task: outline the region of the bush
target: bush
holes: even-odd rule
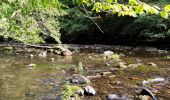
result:
[[[45,42],[44,39],[49,38],[49,37],[55,39],[56,42],[61,43],[60,38],[60,34],[59,29],[60,31],[60,25],[58,20],[57,19],[58,16],[60,16],[65,13],[63,10],[60,10],[60,5],[61,5],[58,0],[51,0],[53,1],[45,0],[2,0],[0,4],[0,35],[4,37],[5,38],[11,38],[17,41],[23,42],[26,43],[34,43],[32,44],[39,43],[43,43]]]

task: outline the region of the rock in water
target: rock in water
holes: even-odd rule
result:
[[[150,97],[154,100],[158,100],[157,99],[155,96],[152,92],[152,91],[145,87],[142,87],[142,91],[140,93],[141,95],[145,95]]]
[[[147,64],[153,66],[154,67],[158,66],[156,64],[151,62],[152,63]]]
[[[106,51],[102,54],[104,54],[104,57],[109,58],[111,58],[114,53],[111,51]]]
[[[82,75],[74,75],[72,80],[71,81],[72,83],[85,84],[90,84],[90,80],[84,76]]]
[[[142,81],[142,86],[146,86],[146,84],[152,83],[157,82],[155,83],[160,82],[165,82],[166,80],[165,79],[160,77],[161,78],[157,78],[145,80]]]
[[[43,58],[47,57],[47,52],[45,51],[46,52],[41,52],[38,56]]]
[[[27,65],[27,67],[36,67],[36,64],[30,63],[32,64]]]
[[[84,89],[84,94],[88,96],[92,96],[96,94],[96,92],[94,88],[90,86],[86,86]]]
[[[118,63],[119,67],[120,68],[124,68],[122,69],[127,68],[128,68],[128,66],[124,64],[127,64],[124,62],[120,62]]]
[[[105,98],[108,100],[133,100],[128,97],[124,95],[111,94],[110,94]]]
[[[78,90],[74,93],[76,93],[80,96],[84,96],[84,90]]]
[[[73,53],[69,50],[67,49],[63,51],[63,55],[66,56],[71,56],[72,54]]]

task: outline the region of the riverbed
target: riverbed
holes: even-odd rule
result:
[[[63,85],[75,74],[80,74],[85,76],[89,78],[91,82],[90,86],[93,86],[96,91],[96,96],[86,96],[80,98],[83,100],[106,100],[106,96],[109,94],[118,94],[125,95],[131,98],[135,99],[139,95],[143,80],[158,78],[163,78],[166,80],[160,85],[156,84],[148,87],[154,90],[152,91],[159,100],[170,100],[170,73],[170,52],[167,50],[162,50],[154,48],[142,47],[132,47],[112,46],[94,45],[96,46],[88,45],[83,46],[79,45],[69,45],[68,47],[74,54],[70,56],[63,56],[48,52],[46,57],[38,57],[39,53],[46,50],[30,48],[16,48],[11,51],[5,51],[2,49],[0,53],[0,99],[3,100],[55,100],[58,95],[62,94],[63,89]],[[105,58],[103,54],[104,51],[111,51],[120,56],[119,60],[109,59],[111,58]],[[79,73],[76,69],[81,61],[83,68],[83,72]],[[131,66],[126,68],[120,68],[119,62],[124,62],[126,66]],[[30,64],[34,64],[37,66],[27,66]],[[135,64],[142,64],[136,67]]]

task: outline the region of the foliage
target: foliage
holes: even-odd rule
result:
[[[101,0],[103,1],[92,2],[90,3],[94,3],[90,5],[93,5],[92,10],[93,11],[98,12],[96,13],[105,12],[112,14],[113,14],[117,13],[119,17],[120,16],[128,16],[137,17],[137,15],[148,14],[159,14],[159,12],[162,17],[167,19],[170,13],[170,5],[166,5],[163,9],[164,10],[160,11],[160,8],[156,6],[151,6],[143,2],[141,2],[137,0],[128,0],[128,2],[129,3],[125,4],[118,3],[118,0]],[[76,0],[78,5],[85,4],[88,6],[89,6],[89,0]],[[92,1],[94,0],[90,0]]]
[[[150,39],[161,39],[161,38],[163,39],[169,37],[170,37],[170,30],[169,32],[170,26],[169,27],[170,23],[170,20],[166,19],[162,19],[160,16],[154,15],[151,16],[145,15],[141,16],[140,16],[127,26],[122,33],[123,33],[130,36],[135,35],[136,35],[140,38],[143,39],[141,38]]]
[[[71,9],[67,10],[68,14],[61,18],[60,19],[61,26],[63,33],[66,33],[66,35],[72,35],[79,32],[83,31],[87,31],[88,30],[91,23],[88,18],[84,16],[83,12],[82,12],[78,9],[76,7],[74,8],[69,8]]]
[[[56,20],[56,17],[59,16],[65,13],[60,10],[59,11],[60,7],[65,7],[57,0],[50,0],[52,1],[46,0],[2,0],[0,4],[0,35],[6,38],[12,38],[16,40],[16,41],[20,41],[26,43],[42,43],[46,42],[43,40],[48,37],[50,37],[54,38],[56,42],[61,43],[60,38],[60,31],[59,33],[60,28],[58,20]],[[36,15],[41,15],[39,16],[34,16]]]

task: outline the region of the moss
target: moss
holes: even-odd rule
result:
[[[142,74],[151,73],[161,73],[161,71],[159,67],[156,67],[148,65],[141,65],[138,67],[133,69],[132,73],[135,74],[144,73]]]
[[[81,87],[77,86],[70,86],[72,91],[75,93],[75,92],[79,90],[83,90]]]
[[[120,56],[118,54],[114,54],[111,56],[111,60],[112,59],[116,61],[120,59]]]

